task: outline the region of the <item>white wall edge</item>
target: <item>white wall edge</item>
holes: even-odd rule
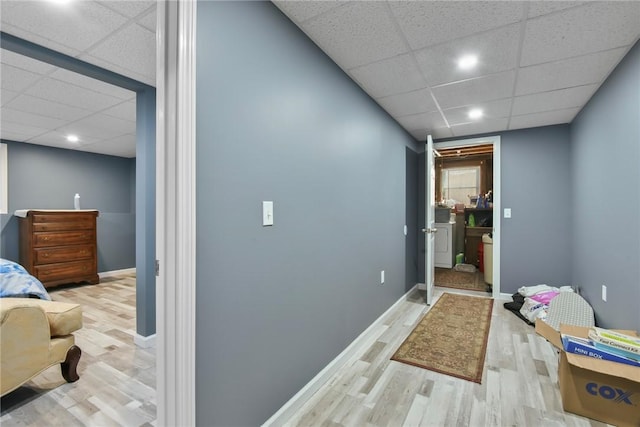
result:
[[[156,339],[156,334],[153,334],[149,336],[142,336],[136,333],[134,337],[134,342],[138,347],[143,348],[150,348],[155,347]]]
[[[157,383],[157,426],[196,426],[196,326],[195,322],[196,310],[196,221],[195,122],[196,0],[157,2],[156,57],[156,258],[159,263],[159,272],[156,277]]]
[[[290,417],[304,405],[310,397],[318,391],[348,360],[357,355],[360,346],[372,337],[389,313],[399,304],[406,300],[408,295],[419,285],[416,285],[401,297],[380,316],[348,346],[310,381],[261,426],[280,426],[287,422]]]
[[[99,272],[98,275],[101,279],[104,278],[122,275],[127,274],[135,274],[136,272],[136,268],[134,267],[135,268],[130,268],[117,270],[113,270],[104,272]]]
[[[4,143],[0,143],[0,214],[8,214],[8,153],[7,144]]]

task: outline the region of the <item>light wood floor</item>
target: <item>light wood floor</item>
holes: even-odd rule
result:
[[[505,301],[495,300],[484,370],[481,385],[390,360],[391,356],[428,309],[424,301],[424,291],[414,290],[385,320],[373,340],[366,345],[286,422],[285,426],[553,426],[606,426],[600,422],[563,412],[557,382],[557,354],[551,345],[536,334],[533,327],[529,326],[502,306]],[[463,291],[436,287],[436,300],[445,292],[466,294],[487,297],[485,292]]]
[[[388,360],[428,308],[424,302],[424,292],[415,290],[387,316],[373,339],[359,349],[358,353],[287,422],[287,426],[592,426],[605,426],[598,422],[563,412],[557,385],[557,355],[549,343],[536,335],[534,329],[503,308],[501,300],[495,302],[483,377],[481,385]],[[79,366],[80,381],[72,384],[65,383],[58,367],[52,367],[19,389],[2,398],[0,422],[3,426],[77,426],[141,426],[155,425],[155,352],[134,346],[135,320],[135,276],[105,279],[100,285],[55,290],[50,293],[55,300],[80,302],[84,307],[84,328],[75,335],[83,353]],[[435,299],[445,292],[487,296],[484,292],[463,291],[436,287]]]
[[[59,366],[51,367],[12,393],[2,397],[0,422],[3,426],[142,426],[155,425],[156,413],[156,394],[155,349],[140,349],[133,342],[135,331],[135,275],[124,275],[116,277],[102,279],[100,284],[53,289],[49,292],[53,300],[82,303],[84,327],[75,333],[76,343],[83,352],[78,366],[79,380],[71,384],[66,383],[61,375]]]

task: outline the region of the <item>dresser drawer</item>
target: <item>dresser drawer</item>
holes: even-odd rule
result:
[[[94,264],[92,260],[87,260],[85,261],[78,261],[35,266],[35,275],[40,281],[45,282],[69,278],[73,278],[92,275],[95,274],[94,269]]]
[[[95,225],[95,221],[89,218],[81,221],[73,222],[61,222],[39,223],[33,223],[33,231],[36,232],[59,231],[63,231],[84,230],[92,230]]]
[[[35,225],[35,223],[71,223],[88,221],[90,223],[95,220],[96,216],[95,214],[68,214],[70,213],[63,214],[39,213],[32,215],[32,221]]]
[[[79,245],[77,246],[54,247],[48,248],[40,248],[34,249],[34,264],[40,265],[41,264],[46,264],[73,261],[85,259],[92,259],[94,256],[94,248],[90,245]]]
[[[33,243],[34,247],[44,247],[55,246],[72,245],[93,243],[95,240],[95,232],[92,230],[87,230],[83,231],[79,230],[80,231],[56,232],[37,232],[33,233]]]

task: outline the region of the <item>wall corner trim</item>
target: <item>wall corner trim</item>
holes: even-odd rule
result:
[[[393,309],[406,300],[408,296],[419,285],[416,285],[402,296],[381,315],[348,346],[299,391],[261,426],[267,427],[284,425],[293,414],[302,407],[307,400],[314,394],[345,364],[352,358],[358,355],[357,351],[361,349],[362,345],[371,339],[378,328]]]
[[[149,336],[142,336],[138,334],[137,333],[134,337],[134,341],[135,345],[141,348],[153,348],[155,347],[156,339],[156,334],[153,334]]]

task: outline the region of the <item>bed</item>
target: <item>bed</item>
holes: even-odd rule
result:
[[[44,300],[51,300],[50,296],[41,282],[26,271],[26,269],[19,264],[5,259],[0,258],[0,298],[10,297],[19,298],[36,298]]]

